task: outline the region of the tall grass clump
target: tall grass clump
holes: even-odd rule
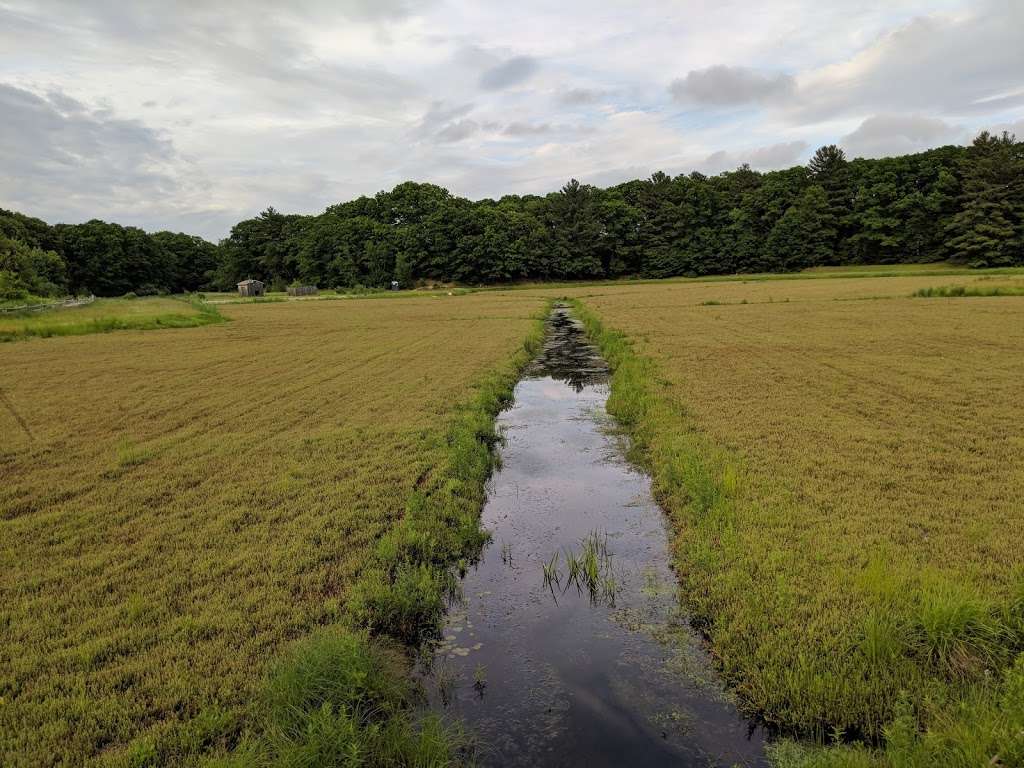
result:
[[[910,627],[910,641],[926,663],[939,673],[949,677],[970,678],[1008,663],[1008,656],[1014,643],[1013,631],[999,611],[975,593],[962,587],[932,580],[925,588]]]
[[[325,630],[293,646],[271,671],[260,707],[260,736],[247,738],[229,758],[209,761],[207,766],[274,766],[284,768],[355,768],[359,766],[443,766],[452,764],[461,746],[459,734],[431,715],[415,722],[409,708],[417,695],[408,674],[408,661],[401,649],[359,633],[336,628]]]
[[[991,286],[979,285],[962,285],[921,288],[913,293],[912,297],[931,298],[978,297],[1017,296],[1024,296],[1024,285],[1012,284]]]

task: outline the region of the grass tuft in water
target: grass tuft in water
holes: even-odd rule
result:
[[[587,593],[592,603],[602,602],[614,608],[619,583],[614,572],[612,553],[608,547],[606,532],[593,531],[580,541],[580,547],[578,551],[567,548],[563,552],[566,565],[565,583],[562,587],[562,576],[559,566],[559,551],[554,553],[548,563],[542,564],[544,586],[548,587],[556,599],[554,587],[559,586],[563,595],[570,587],[576,586],[578,594]]]

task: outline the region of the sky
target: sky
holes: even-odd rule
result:
[[[220,239],[237,222],[271,205],[287,213],[318,213],[328,205],[412,180],[435,183],[470,199],[555,191],[572,177],[601,187],[653,173],[717,173],[745,163],[764,171],[803,163],[821,144],[838,143],[850,157],[879,157],[969,141],[982,129],[1024,132],[1024,0],[892,0],[867,3],[842,0],[583,0],[496,2],[477,0],[248,0],[244,2],[182,0],[0,0],[0,205],[56,223],[100,218],[150,230],[169,229]]]

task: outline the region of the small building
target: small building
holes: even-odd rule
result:
[[[298,285],[294,286],[290,286],[286,289],[289,296],[303,296],[318,295],[318,287],[314,285]]]
[[[265,288],[264,283],[258,280],[250,279],[246,279],[237,284],[239,295],[243,297],[254,297],[263,296],[265,292]]]

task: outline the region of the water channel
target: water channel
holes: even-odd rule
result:
[[[425,679],[431,706],[464,721],[483,746],[476,757],[481,765],[522,766],[765,766],[764,734],[741,716],[720,683],[704,646],[679,609],[678,583],[670,568],[666,520],[650,493],[650,478],[626,461],[623,440],[604,408],[608,393],[608,368],[566,307],[555,307],[544,348],[515,389],[513,405],[498,417],[502,432],[501,467],[492,478],[482,522],[493,538],[461,583],[461,599],[449,610],[443,640],[434,646]]]

